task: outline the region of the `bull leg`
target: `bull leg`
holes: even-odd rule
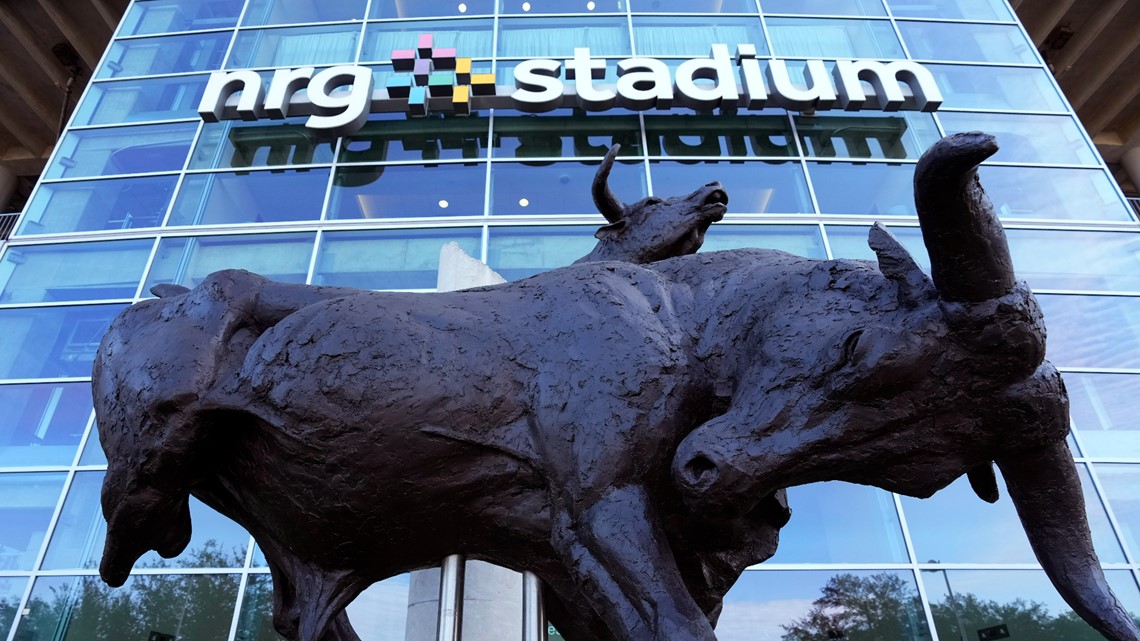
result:
[[[656,519],[644,488],[637,486],[625,486],[611,489],[573,518],[571,510],[564,506],[557,510],[553,527],[552,542],[589,604],[610,626],[616,638],[622,641],[715,641],[715,636],[706,616],[689,595],[668,545],[665,534]]]

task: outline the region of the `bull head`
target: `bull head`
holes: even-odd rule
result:
[[[614,144],[608,151],[594,178],[592,192],[596,207],[609,223],[599,229],[594,236],[600,241],[591,253],[580,259],[576,263],[613,260],[644,264],[673,257],[696,253],[703,243],[705,234],[711,224],[722,219],[727,209],[728,197],[720,182],[713,182],[703,186],[686,196],[667,198],[649,197],[629,205],[623,204],[609,187],[608,178],[621,145]]]
[[[920,224],[932,265],[932,279],[923,274],[906,250],[881,226],[874,226],[868,240],[879,262],[831,261],[817,265],[802,283],[789,283],[758,330],[760,345],[739,368],[729,411],[701,426],[684,439],[673,460],[673,479],[691,510],[736,514],[776,488],[840,479],[924,498],[966,473],[976,493],[989,502],[998,499],[993,461],[999,466],[1035,554],[1056,588],[1078,614],[1110,640],[1137,641],[1140,631],[1109,589],[1092,546],[1078,474],[1065,440],[1069,429],[1067,396],[1059,373],[1044,359],[1045,333],[1041,312],[1027,286],[1015,280],[1006,238],[976,175],[976,166],[998,150],[994,138],[977,132],[951,136],[934,145],[916,166],[915,187]]]

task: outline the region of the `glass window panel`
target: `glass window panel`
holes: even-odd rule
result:
[[[16,474],[0,474],[0,496],[4,497],[0,507],[0,571],[32,570],[67,476],[62,473],[42,473],[32,474],[20,473]]]
[[[231,31],[220,32],[113,41],[96,78],[118,78],[198,71],[209,71],[219,69],[230,41]]]
[[[374,116],[359,132],[344,138],[339,157],[339,162],[350,163],[414,160],[428,162],[442,159],[453,160],[486,158],[489,126],[489,117],[473,117],[457,118],[434,115],[423,118],[408,119],[402,114],[383,114]]]
[[[0,378],[90,377],[93,358],[104,333],[112,320],[126,306],[122,305],[92,305],[90,306],[13,309],[0,310],[0,335],[5,337],[0,343]]]
[[[435,48],[454,48],[458,57],[477,58],[487,58],[492,56],[493,32],[493,22],[488,19],[468,20],[442,20],[423,22],[389,22],[369,24],[366,30],[364,47],[361,56],[362,61],[386,61],[391,59],[392,50],[416,48],[419,34],[432,34]]]
[[[1140,423],[1137,419],[1140,414],[1140,376],[1117,374],[1089,374],[1065,373],[1064,378],[1070,399],[1070,416],[1074,429],[1079,433],[1084,454],[1091,457],[1140,457]]]
[[[721,223],[710,227],[706,234],[705,241],[700,251],[705,252],[748,247],[776,249],[806,257],[822,259],[827,258],[818,226],[766,225],[746,225]]]
[[[725,13],[756,13],[756,6],[754,0],[630,0],[630,5],[633,12],[703,13],[704,14]]]
[[[640,125],[637,115],[592,114],[570,109],[559,109],[539,115],[511,115],[505,110],[496,110],[494,125],[494,155],[498,158],[548,158],[603,157],[613,144],[621,144],[621,156],[641,155]]]
[[[97,429],[95,431],[90,432],[80,460],[80,465],[88,466],[99,465],[107,465],[107,460],[99,440]]]
[[[417,230],[391,230],[340,232],[328,232],[323,236],[312,284],[347,286],[365,289],[431,289],[436,287],[440,250],[446,243],[455,242],[469,255],[479,257],[481,253],[482,227]]]
[[[720,180],[729,196],[728,213],[764,214],[815,213],[809,197],[801,165],[797,162],[757,161],[722,163],[713,162],[693,163],[662,161],[654,161],[650,163],[656,193],[665,196],[677,194],[659,192],[678,190],[687,186],[695,187]]]
[[[726,44],[731,54],[739,44],[754,44],[760,56],[766,54],[767,50],[759,18],[725,18],[703,17],[696,20],[686,17],[633,17],[633,28],[638,54],[648,56],[667,55],[706,56],[710,55],[710,45],[714,43]]]
[[[729,156],[788,157],[798,155],[789,121],[785,113],[780,110],[765,110],[764,112],[741,115],[720,114],[670,115],[644,115],[649,156],[701,156],[720,157]]]
[[[771,563],[864,563],[883,562],[906,563],[908,557],[899,520],[892,495],[876,488],[837,482],[788,488],[788,502],[792,509],[792,518],[780,534],[780,545]]]
[[[566,13],[588,13],[625,12],[625,4],[620,0],[574,0],[570,2],[563,0],[501,0],[500,5],[501,12],[505,14],[543,14]],[[701,1],[690,3],[700,5]],[[675,2],[679,0],[671,0]],[[705,4],[709,3],[705,0]]]
[[[496,81],[499,86],[515,86],[515,78],[514,74],[516,67],[524,61],[520,60],[498,60],[495,66],[496,72]],[[594,80],[594,85],[616,85],[618,80],[617,69],[617,60],[611,58],[606,61],[607,65],[603,70],[603,78]],[[537,114],[527,113],[513,110],[501,109],[496,109],[496,113],[506,113],[530,116],[541,116],[553,113],[554,110]],[[557,77],[567,86],[575,87],[575,80],[567,80],[566,75],[567,70],[564,63]],[[613,115],[617,113],[637,113],[616,106],[605,111],[606,114]],[[582,110],[575,108],[567,108],[556,110],[572,112]],[[667,65],[672,61],[666,60]]]
[[[923,65],[932,72],[944,97],[943,108],[1050,111],[1066,111],[1065,105],[1046,70],[1041,68],[927,64]]]
[[[794,116],[805,154],[814,157],[832,158],[837,157],[891,159],[918,159],[925,150],[941,138],[931,114],[914,112],[874,115],[842,114],[834,112],[827,115],[798,115]],[[860,173],[866,168],[861,164],[858,168]]]
[[[367,0],[338,0],[334,2],[322,2],[318,0],[251,0],[242,20],[243,26],[271,25],[363,20]]]
[[[1140,298],[1100,296],[1064,296],[1039,294],[1037,298],[1043,310],[1048,331],[1047,358],[1059,367],[1140,368]]]
[[[897,26],[913,58],[921,60],[1038,64],[1037,55],[1031,43],[1026,39],[1017,25],[992,25],[938,22],[897,21]]]
[[[544,19],[504,18],[499,21],[498,55],[509,57],[561,57],[572,56],[575,47],[588,47],[594,57],[604,56],[627,55],[631,53],[628,27],[625,18],[602,18],[577,17]]]
[[[593,236],[597,228],[592,226],[540,226],[536,227],[490,227],[487,260],[488,266],[508,280],[516,280],[570,264],[589,253],[597,242]]]
[[[464,0],[460,2],[453,0],[415,0],[411,2],[404,0],[372,0],[370,17],[383,19],[398,18],[407,18],[485,15],[494,14],[494,0]]]
[[[723,611],[716,627],[717,638],[721,641],[810,641],[832,639],[910,641],[923,641],[930,638],[913,574],[908,571],[752,571],[745,572],[725,597]]]
[[[188,77],[160,78],[93,83],[77,110],[71,126],[127,123],[177,119],[198,119],[197,109],[202,98],[207,80],[205,76]]]
[[[244,4],[243,0],[150,0],[152,1],[132,3],[120,31],[121,36],[221,28],[231,27],[235,25]]]
[[[329,178],[330,169],[308,169],[295,171],[265,171],[241,173],[191,174],[185,177],[167,224],[171,226],[252,223],[268,223],[319,219]]]
[[[151,239],[9,247],[0,260],[0,303],[52,302],[133,298],[153,244]]]
[[[326,65],[353,62],[361,29],[356,25],[329,25],[327,26],[243,30],[239,32],[227,63],[227,68],[274,67],[298,67],[308,65]]]
[[[98,567],[101,557],[106,536],[106,524],[100,502],[100,494],[105,472],[78,472],[74,477],[52,536],[42,567],[46,569],[89,569]],[[181,568],[240,567],[244,565],[249,536],[239,525],[211,509],[194,497],[190,497],[190,509],[193,526],[191,539],[185,551],[173,559],[164,559],[154,551],[149,551],[140,558],[135,567],[144,568],[176,567]]]
[[[1097,641],[1104,638],[1076,615],[1059,595],[1044,572],[1035,570],[953,570],[949,571],[923,571],[922,575],[939,639],[949,640],[982,638],[982,631],[1005,624],[1011,641],[1041,641],[1048,640]],[[1131,574],[1126,571],[1106,571],[1107,581],[1123,605],[1135,618],[1140,611],[1140,593]]]
[[[160,226],[166,213],[178,176],[171,175],[60,183],[42,183],[28,207],[17,234],[24,235],[148,227]]]
[[[133,575],[121,588],[109,588],[98,576],[44,577],[37,579],[28,604],[28,614],[21,618],[15,637],[23,641],[104,641],[109,639],[146,640],[152,632],[179,640],[208,641],[226,641],[229,635],[240,578],[236,574],[164,575]]]
[[[966,131],[984,131],[995,136],[1001,149],[992,157],[992,161],[1057,164],[1073,164],[1094,165],[1098,164],[1097,158],[1074,119],[1068,116],[995,114],[944,112],[939,117],[948,135]]]
[[[162,239],[144,289],[148,291],[155,285],[161,283],[174,283],[193,288],[211,273],[225,269],[244,269],[278,281],[302,284],[306,278],[314,241],[314,233],[290,233],[283,234],[238,235],[168,238]]]
[[[189,164],[192,169],[269,167],[332,163],[336,140],[323,137],[305,127],[306,117],[277,121],[244,122],[240,121],[227,121],[219,123],[205,124]]]
[[[890,21],[878,20],[823,19],[799,18],[771,18],[767,20],[768,32],[772,40],[772,51],[776,56],[837,59],[856,58],[895,59],[906,58]]]
[[[1037,563],[1012,502],[1009,498],[999,472],[995,468],[1002,494],[997,504],[987,504],[977,497],[964,475],[927,500],[903,496],[902,502],[918,563]],[[1094,545],[1101,562],[1107,563],[1124,562],[1124,556],[1085,466],[1077,465]]]
[[[1140,291],[1140,234],[1128,233],[1028,230],[1012,229],[1007,231],[1014,265],[1018,276],[1037,289],[1054,289]]]
[[[887,15],[880,0],[761,0],[762,11],[766,14],[777,14],[781,13],[796,14],[840,15],[877,16]]]
[[[809,169],[821,214],[846,214],[884,216],[916,216],[913,186],[914,164],[872,163],[861,165],[838,163],[809,163]]]
[[[979,171],[982,182],[1001,219],[1031,218],[1040,219],[1133,221],[1128,207],[1118,194],[1115,184],[1105,171],[1098,169],[1070,169],[1038,167],[992,166],[983,165]]]
[[[492,188],[491,214],[498,215],[580,215],[597,213],[591,194],[590,187],[600,162],[582,162],[532,163],[493,163],[491,176]],[[639,161],[618,160],[607,182],[618,198],[627,203],[635,202],[648,195],[643,163]],[[705,183],[693,181],[693,188]]]
[[[45,173],[44,178],[71,178],[106,175],[176,171],[182,169],[193,138],[199,123],[180,123],[69,131],[59,144],[55,157]]]
[[[1135,554],[1140,551],[1140,465],[1112,465],[1098,464],[1095,469],[1107,499],[1121,528],[1121,532],[1130,550]]]
[[[0,637],[6,639],[11,630],[28,582],[28,577],[2,577],[0,581]]]
[[[362,166],[340,168],[335,176],[328,217],[332,219],[376,219],[449,216],[483,216],[486,173],[486,165],[479,163],[463,164]]]
[[[1012,20],[1013,18],[1006,3],[1001,0],[887,0],[893,15],[900,17],[990,20]]]
[[[58,384],[0,385],[0,405],[4,410],[0,415],[0,467],[71,465],[92,411],[91,389],[89,383],[66,383]]]

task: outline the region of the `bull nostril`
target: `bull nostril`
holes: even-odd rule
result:
[[[720,475],[716,465],[705,455],[698,454],[690,459],[684,466],[684,470],[685,478],[688,484],[695,489],[706,489],[712,485]]]

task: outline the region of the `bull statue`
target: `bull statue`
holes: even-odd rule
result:
[[[1030,540],[1051,581],[1079,615],[1112,641],[1140,641],[1136,625],[1113,597],[1093,551],[1076,470],[1066,446],[1067,400],[1061,378],[1045,357],[1042,315],[1028,288],[1015,280],[1004,235],[976,178],[976,166],[997,150],[992,137],[963,133],[935,144],[916,167],[916,196],[934,278],[922,273],[906,250],[880,225],[869,234],[878,262],[806,259],[775,251],[741,250],[682,256],[641,266],[625,262],[585,262],[512,283],[451,293],[342,293],[275,283],[240,270],[214,273],[194,289],[135,304],[115,320],[100,347],[92,375],[100,438],[109,462],[101,500],[109,529],[99,574],[119,586],[143,552],[177,555],[190,541],[189,494],[248,528],[266,553],[274,580],[274,627],[290,641],[356,640],[342,609],[372,582],[460,553],[540,576],[551,621],[572,641],[712,641],[721,598],[747,565],[769,558],[788,515],[783,489],[816,481],[845,480],[925,498],[965,473],[982,499],[998,496],[992,462],[1001,468]]]

